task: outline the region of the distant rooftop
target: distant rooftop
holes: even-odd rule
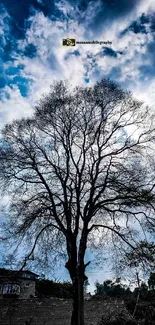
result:
[[[16,276],[24,278],[36,279],[40,276],[39,275],[35,273],[28,270],[13,270],[2,268],[0,268],[0,277],[12,277]]]

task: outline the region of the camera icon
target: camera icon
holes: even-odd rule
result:
[[[68,39],[63,39],[62,44],[64,46],[75,46],[76,42],[75,39],[67,38]]]

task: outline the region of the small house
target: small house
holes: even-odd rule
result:
[[[35,296],[35,288],[36,280],[40,277],[36,274],[30,271],[26,270],[20,271],[10,270],[2,268],[0,268],[0,299],[8,298],[12,298],[25,299],[29,299]]]

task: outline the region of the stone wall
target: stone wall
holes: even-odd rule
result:
[[[20,294],[19,299],[27,299],[31,298],[35,296],[35,281],[30,280],[26,279],[25,279],[21,281],[20,286]]]
[[[0,297],[1,301],[3,298],[5,299],[7,299],[7,297],[5,298],[4,297],[2,293],[2,289],[4,285],[12,285],[16,288],[20,287],[19,292],[18,296],[17,294],[18,299],[29,299],[35,296],[35,281],[30,279],[20,279],[17,281],[13,281],[5,279],[1,279],[0,282]]]

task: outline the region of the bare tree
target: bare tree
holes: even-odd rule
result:
[[[107,80],[103,80],[91,88],[76,88],[72,92],[64,81],[52,85],[50,94],[42,98],[35,108],[32,118],[17,120],[10,124],[6,125],[2,132],[0,151],[0,178],[3,191],[8,192],[10,196],[10,219],[12,223],[9,233],[24,240],[27,235],[32,245],[29,251],[25,256],[24,266],[37,250],[39,245],[48,253],[47,244],[60,250],[64,247],[68,256],[68,260],[65,265],[69,272],[74,288],[73,308],[71,325],[84,325],[84,308],[83,285],[86,278],[85,272],[88,264],[85,260],[85,253],[88,245],[97,235],[99,240],[116,238],[132,248],[136,248],[136,237],[133,231],[135,221],[142,228],[147,225],[155,226],[154,207],[154,178],[153,167],[154,117],[149,108],[133,98],[131,94],[122,90],[119,86]]]

